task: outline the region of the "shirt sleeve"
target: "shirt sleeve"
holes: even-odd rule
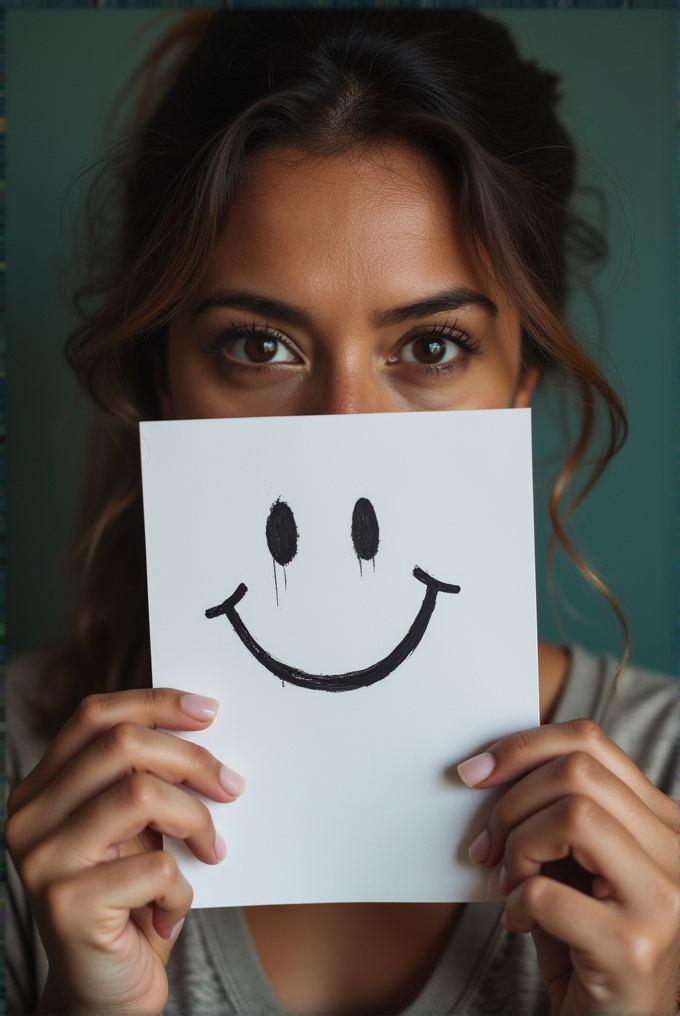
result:
[[[627,666],[615,684],[617,661],[611,656],[593,656],[577,646],[570,646],[571,663],[570,672],[552,718],[556,722],[585,717],[593,719],[608,737],[618,745],[658,789],[677,800],[678,795],[678,740],[680,729],[680,681],[669,676],[634,666]]]

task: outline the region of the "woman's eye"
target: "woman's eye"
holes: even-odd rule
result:
[[[401,350],[401,360],[409,362],[414,362],[427,365],[439,365],[456,359],[461,353],[461,348],[456,342],[447,337],[435,335],[423,335],[407,343]]]
[[[237,337],[228,342],[225,347],[230,356],[237,360],[247,363],[260,364],[282,362],[296,362],[297,359],[290,349],[280,340],[275,337],[264,334],[252,334],[250,335]]]

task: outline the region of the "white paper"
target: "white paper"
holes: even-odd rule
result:
[[[498,793],[474,791],[445,776],[446,770],[504,735],[539,723],[530,418],[529,410],[485,411],[222,419],[142,423],[141,440],[154,686],[174,687],[218,698],[221,710],[207,731],[189,736],[247,779],[245,795],[231,805],[209,803],[216,827],[229,845],[226,860],[214,867],[198,862],[181,843],[167,840],[195,892],[194,907],[362,901],[475,901],[501,897],[489,884],[489,873],[470,864],[466,850]],[[391,653],[413,625],[429,588],[412,575],[416,567],[461,592],[440,592],[420,643],[402,664],[371,686],[333,692],[282,682],[249,652],[226,615],[206,619],[205,610],[224,603],[242,583],[248,588],[235,609],[252,636],[272,658],[315,676],[365,670]],[[285,569],[274,563],[265,535],[270,508],[278,501],[290,506],[297,531],[297,553]],[[352,538],[352,514],[359,498],[369,499],[379,524],[379,546],[373,561],[359,561]]]

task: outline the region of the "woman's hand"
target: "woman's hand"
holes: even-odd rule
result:
[[[13,792],[8,803],[7,845],[28,895],[50,963],[49,981],[38,1011],[53,1013],[159,1013],[168,998],[165,965],[192,899],[192,891],[171,854],[162,849],[161,833],[183,840],[196,857],[207,864],[217,864],[226,854],[225,842],[216,834],[209,810],[183,787],[219,802],[231,802],[243,791],[244,781],[202,748],[155,728],[196,731],[209,727],[218,706],[214,700],[165,688],[87,697],[54,741],[39,764]]]
[[[471,786],[486,788],[512,784],[492,810],[489,822],[470,847],[471,860],[486,867],[499,865],[499,887],[507,898],[502,924],[511,932],[531,932],[537,950],[538,960],[556,1014],[622,1013],[665,1014],[675,1011],[675,977],[678,965],[678,869],[680,820],[677,805],[652,785],[623,752],[591,720],[582,719],[539,727],[508,736],[458,768],[462,779]]]

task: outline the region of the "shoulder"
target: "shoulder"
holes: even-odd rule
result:
[[[29,653],[14,658],[7,664],[7,696],[8,714],[6,747],[7,751],[7,777],[10,789],[30,772],[39,761],[48,747],[48,741],[36,734],[33,728],[30,703],[36,693],[42,667],[42,655],[38,653]]]
[[[676,796],[678,733],[680,727],[680,681],[660,673],[632,665],[626,666],[614,687],[617,662],[612,656],[591,654],[573,644],[569,649],[571,660],[568,674],[553,716],[553,723],[583,717],[593,719],[610,739],[617,743],[654,784],[667,793]]]

